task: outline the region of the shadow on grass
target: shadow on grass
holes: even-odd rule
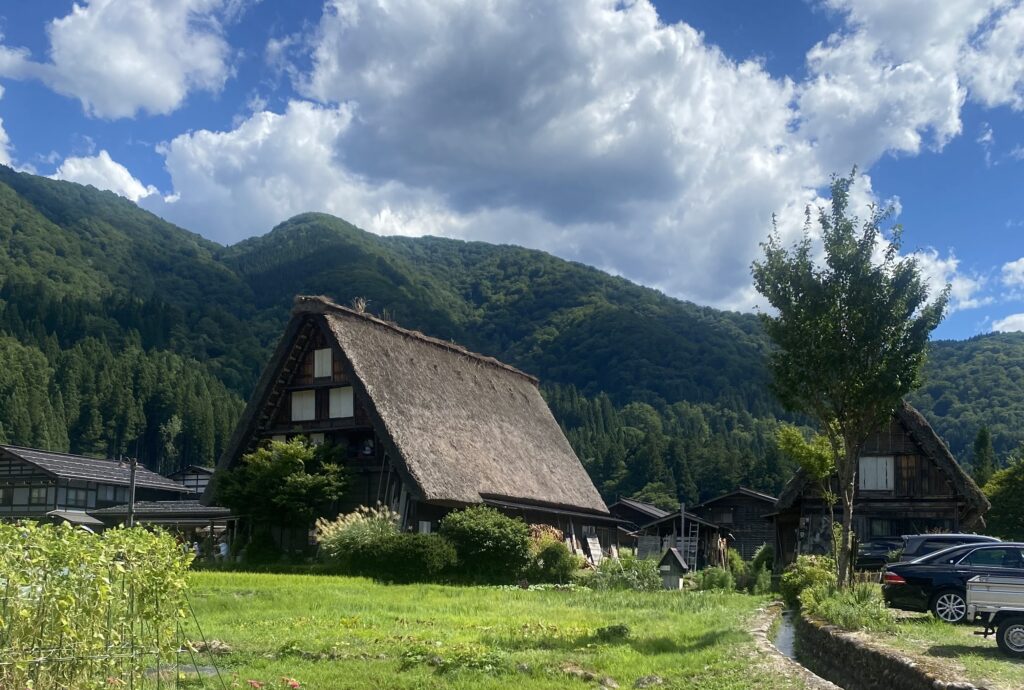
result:
[[[972,655],[998,661],[1016,661],[1011,657],[1007,656],[998,649],[993,642],[991,646],[975,646],[959,644],[939,645],[935,645],[928,648],[925,653],[930,656],[948,658],[956,658],[968,655]]]

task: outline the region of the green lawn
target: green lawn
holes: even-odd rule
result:
[[[927,614],[917,615],[909,614],[902,617],[895,634],[871,634],[872,639],[912,655],[923,664],[942,671],[947,680],[957,679],[971,682],[980,686],[1018,690],[1024,686],[1024,662],[1014,660],[1000,652],[993,636],[987,639],[973,634],[982,628],[972,625],[952,625],[942,622]]]
[[[768,690],[803,687],[758,653],[747,630],[749,621],[765,599],[733,593],[544,591],[428,585],[388,586],[357,578],[200,572],[192,574],[192,603],[205,635],[230,644],[232,653],[216,658],[230,685],[248,689],[250,679],[282,688],[282,677],[293,678],[310,690],[348,688],[597,688],[604,678],[606,686],[630,688],[643,676],[660,676],[663,688],[735,689],[756,687]],[[206,687],[219,687],[215,679],[206,678]]]

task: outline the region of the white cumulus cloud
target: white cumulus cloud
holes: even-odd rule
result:
[[[293,81],[298,94],[282,112],[255,101],[252,113],[224,131],[199,130],[179,135],[161,148],[173,186],[173,202],[151,194],[141,204],[222,242],[240,241],[302,211],[325,210],[380,233],[431,234],[518,243],[586,262],[698,302],[745,310],[755,304],[748,268],[777,213],[788,238],[800,232],[805,204],[817,201],[830,172],[870,168],[882,155],[940,148],[962,132],[960,112],[966,100],[1014,106],[1014,76],[981,75],[985,58],[1012,53],[1017,2],[1002,0],[905,0],[828,0],[842,27],[807,53],[808,79],[772,78],[759,61],[735,62],[684,22],[666,26],[649,0],[494,0],[481,4],[458,0],[328,0],[314,33],[269,42],[266,59]],[[951,282],[954,310],[986,304],[984,277],[962,271],[955,256],[928,249],[917,256],[935,288]],[[864,216],[873,195],[865,175],[850,210]],[[215,25],[189,25],[219,39]],[[304,42],[308,55],[289,63]],[[191,3],[210,12],[218,2]]]
[[[72,157],[66,158],[51,178],[80,183],[86,185],[91,185],[99,189],[112,191],[135,202],[158,193],[156,187],[145,185],[133,176],[127,168],[113,160],[106,150],[101,150],[97,155],[86,157]]]
[[[1010,288],[1024,288],[1024,256],[1019,259],[1005,263],[1002,267],[1002,275],[1001,277],[1003,285]]]
[[[992,330],[998,332],[1017,332],[1024,331],[1024,313],[1017,313],[995,321],[992,326]]]
[[[986,285],[984,277],[963,272],[959,268],[960,262],[952,251],[944,257],[933,247],[912,253],[929,286],[931,296],[937,295],[946,285],[950,285],[950,295],[949,312],[953,312],[980,307],[992,303],[993,297],[980,294]]]
[[[3,126],[3,119],[0,117],[0,164],[11,166],[12,162],[11,152],[12,146],[9,137]],[[0,87],[0,98],[2,98],[4,93],[3,87]]]
[[[179,108],[191,90],[219,91],[229,75],[228,48],[217,18],[224,0],[86,0],[81,4],[73,4],[70,14],[53,20],[47,27],[50,46],[47,62],[34,62],[27,50],[0,45],[0,75],[15,78],[37,78],[59,93],[78,99],[87,113],[104,118],[133,117],[140,109],[152,114],[167,114]]]

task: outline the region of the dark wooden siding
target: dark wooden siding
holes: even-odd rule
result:
[[[745,559],[750,559],[761,545],[774,543],[774,530],[772,522],[764,517],[774,510],[774,504],[764,500],[741,494],[724,497],[705,504],[693,511],[699,516],[717,524],[726,532],[735,537],[730,546],[737,549]]]

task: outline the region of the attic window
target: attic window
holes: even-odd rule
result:
[[[291,417],[292,421],[308,421],[315,420],[316,397],[314,390],[306,390],[292,392],[291,403]]]
[[[894,487],[894,456],[862,456],[859,461],[859,489],[866,491],[892,491]]]
[[[351,386],[334,388],[330,389],[329,404],[329,415],[331,419],[342,418],[350,418],[354,416],[354,409],[353,390]]]
[[[734,520],[733,511],[733,507],[717,507],[713,509],[711,520],[718,524],[733,524]]]
[[[332,352],[330,348],[323,348],[314,351],[314,378],[323,378],[332,376]]]

